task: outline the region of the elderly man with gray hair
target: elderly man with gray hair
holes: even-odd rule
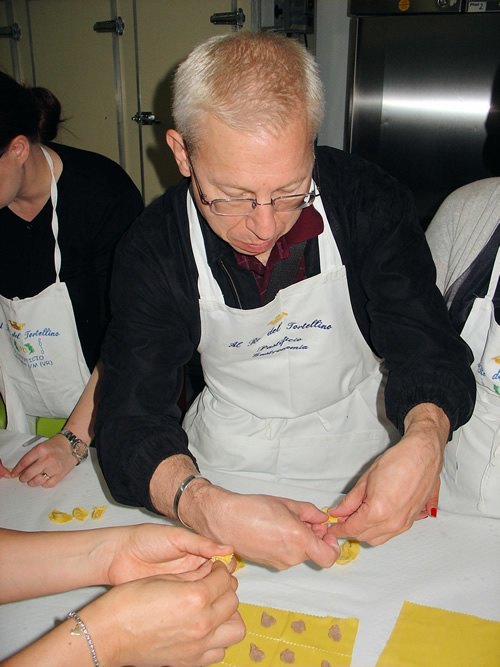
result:
[[[96,442],[103,471],[113,495],[122,502],[145,506],[216,540],[231,544],[242,557],[280,569],[308,560],[326,568],[338,557],[337,537],[350,536],[376,545],[410,528],[415,519],[434,513],[433,491],[441,469],[445,445],[451,433],[470,417],[475,397],[469,350],[450,326],[444,302],[435,284],[435,270],[409,192],[376,166],[338,150],[314,146],[323,113],[323,92],[315,60],[300,43],[277,34],[241,32],[211,39],[194,49],[177,70],[174,85],[174,126],[165,137],[184,179],[147,208],[125,239],[117,255],[112,299],[114,316],[103,351],[105,374],[98,415]],[[328,528],[324,512],[312,504],[271,495],[236,494],[209,481],[212,470],[301,486],[348,493],[340,504],[329,511],[342,521]],[[181,424],[178,402],[185,366],[198,351],[205,383]]]

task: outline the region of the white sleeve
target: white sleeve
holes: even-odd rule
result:
[[[470,265],[488,241],[496,228],[500,219],[500,176],[474,182],[456,190],[447,197],[438,210],[426,231],[426,235],[437,270],[437,286],[444,293],[451,284],[455,282]]]

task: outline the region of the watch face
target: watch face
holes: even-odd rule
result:
[[[73,450],[79,459],[85,459],[88,455],[88,448],[86,444],[81,441],[79,441],[73,446]]]

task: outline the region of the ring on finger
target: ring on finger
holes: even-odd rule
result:
[[[50,478],[51,480],[51,476],[49,475],[44,471],[41,474],[41,475],[47,482]]]

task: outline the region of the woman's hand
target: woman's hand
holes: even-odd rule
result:
[[[156,667],[167,664],[173,667],[199,667],[221,661],[228,646],[241,641],[245,634],[244,624],[237,611],[238,599],[236,595],[237,581],[222,563],[212,563],[205,576],[197,581],[187,582],[174,575],[161,575],[120,585],[112,589],[79,612],[92,637],[97,655],[102,664],[113,666],[132,665],[139,667]]]
[[[196,579],[206,575],[210,568],[209,560],[212,556],[232,553],[233,549],[228,545],[220,545],[210,539],[191,532],[183,528],[153,524],[144,524],[111,529],[114,531],[105,534],[105,539],[101,546],[94,550],[89,557],[105,568],[104,582],[113,585],[158,574],[183,574],[185,579]],[[206,564],[201,571],[197,569]]]
[[[103,585],[115,585],[160,574],[177,575],[179,579],[196,580],[206,576],[211,570],[211,556],[231,554],[233,550],[231,546],[221,545],[181,528],[156,524],[139,525],[59,532],[51,531],[29,532],[0,529],[0,561],[6,574],[0,590],[0,604],[88,586]],[[230,573],[236,568],[236,560],[229,564]]]
[[[71,446],[65,436],[58,434],[30,449],[17,463],[11,471],[11,477],[19,477],[20,481],[31,486],[42,486],[46,488],[52,488],[62,480],[75,466],[77,462],[71,451]]]

